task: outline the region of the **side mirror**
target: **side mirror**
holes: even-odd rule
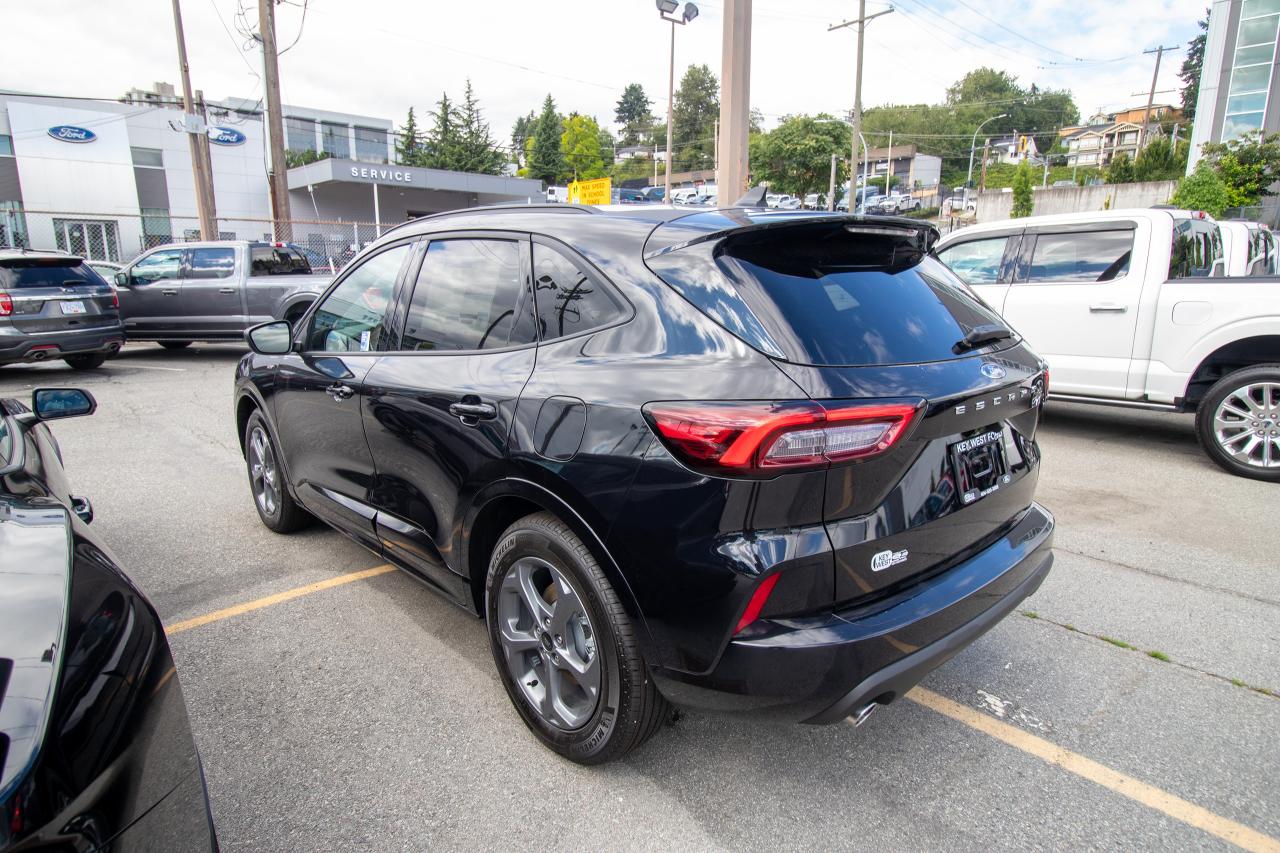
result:
[[[96,400],[88,391],[80,389],[64,388],[43,388],[34,390],[32,400],[32,410],[38,419],[44,421],[55,419],[89,415],[96,411]]]
[[[129,273],[122,271],[115,273],[114,280],[117,287],[128,287],[130,283]]]
[[[246,341],[255,352],[265,355],[285,355],[293,350],[293,330],[291,324],[284,320],[277,320],[252,327],[245,332]]]

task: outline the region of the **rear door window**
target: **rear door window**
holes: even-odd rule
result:
[[[883,365],[940,361],[961,357],[954,348],[975,326],[1004,323],[942,264],[922,252],[915,238],[851,233],[837,223],[735,234],[709,250],[700,244],[652,258],[649,264],[662,278],[712,318],[756,348],[795,363],[837,366]]]
[[[1000,281],[1003,260],[1010,237],[1003,236],[994,238],[974,240],[950,245],[938,251],[939,258],[958,276],[967,283],[972,285],[993,284]]]
[[[1217,276],[1224,275],[1223,265],[1216,263],[1224,256],[1220,231],[1216,224],[1203,219],[1177,219],[1174,223],[1168,279],[1171,280]]]
[[[458,238],[432,241],[429,245],[416,280],[399,349],[429,351],[458,351],[490,349],[529,343],[536,339],[531,320],[522,307],[527,270],[522,268],[521,244],[514,240]]]
[[[1026,270],[1024,280],[1029,283],[1046,282],[1069,282],[1092,283],[1109,281],[1127,276],[1133,249],[1134,230],[1119,230],[1076,232],[1055,234],[1043,233],[1036,235],[1029,266]]]
[[[235,249],[230,247],[219,247],[215,248],[195,248],[191,250],[190,261],[190,268],[186,278],[193,279],[219,279],[231,277],[235,268]]]

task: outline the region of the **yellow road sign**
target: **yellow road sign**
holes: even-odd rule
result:
[[[611,178],[606,178],[592,180],[571,182],[568,186],[568,203],[595,205],[606,205],[611,203]]]

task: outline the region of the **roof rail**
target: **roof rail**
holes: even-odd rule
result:
[[[598,209],[590,205],[559,203],[536,203],[528,204],[498,203],[439,212],[407,220],[383,231],[383,236],[412,223],[449,216],[511,212],[534,213],[570,213],[599,214]]]

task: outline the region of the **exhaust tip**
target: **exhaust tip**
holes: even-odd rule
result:
[[[852,715],[853,724],[855,728],[860,727],[871,715],[878,708],[878,703],[872,702],[864,706]]]

